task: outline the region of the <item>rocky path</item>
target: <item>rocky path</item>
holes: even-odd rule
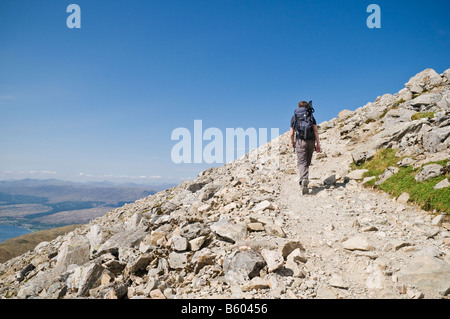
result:
[[[323,141],[325,152],[336,156],[317,155],[311,168],[310,175],[312,188],[310,194],[302,196],[299,188],[297,175],[284,175],[280,184],[279,203],[287,237],[299,238],[306,249],[307,260],[305,267],[307,273],[303,293],[305,298],[405,298],[440,297],[441,289],[432,278],[433,267],[437,270],[441,264],[445,267],[444,261],[449,262],[449,249],[438,235],[441,229],[436,225],[437,219],[433,221],[432,216],[414,206],[398,203],[384,193],[365,188],[352,179],[347,183],[333,183],[333,175],[338,178],[345,174],[351,160],[348,155],[338,155],[336,141]],[[408,285],[398,279],[403,273],[398,271],[408,268],[410,282],[422,281],[419,285],[412,284]],[[295,166],[295,154],[288,154],[290,162]],[[448,275],[441,278],[448,283],[442,285],[448,288],[450,280]],[[341,150],[343,154],[350,154],[350,148]],[[322,183],[327,177],[330,184]]]

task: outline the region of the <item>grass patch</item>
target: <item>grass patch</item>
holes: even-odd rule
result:
[[[391,108],[392,109],[397,109],[399,106],[401,104],[407,102],[403,99],[401,99],[399,100],[394,103],[393,104]]]
[[[369,181],[364,184],[366,186],[375,187],[397,197],[406,191],[410,196],[410,201],[416,203],[423,209],[429,211],[435,210],[439,212],[444,212],[450,215],[450,187],[435,190],[434,186],[441,181],[450,177],[450,171],[444,175],[421,182],[415,181],[415,176],[421,170],[423,166],[416,169],[412,167],[401,167],[398,172],[382,183],[376,186],[375,183],[378,178],[389,166],[393,166],[397,167],[396,163],[402,159],[395,157],[396,150],[392,149],[379,149],[373,158],[358,166],[352,162],[351,169],[366,169],[369,171],[364,174],[364,177],[375,176],[376,178]],[[445,167],[450,159],[440,161],[432,162],[426,164],[436,163]]]
[[[419,169],[414,170],[411,166],[406,168],[400,168],[399,172],[378,186],[378,188],[396,197],[400,196],[403,192],[407,192],[410,196],[410,200],[418,204],[423,210],[431,211],[435,209],[439,212],[444,212],[450,215],[450,187],[435,190],[433,187],[438,183],[448,177],[448,174],[427,180],[423,182],[416,182],[414,176],[421,170]]]
[[[380,175],[390,166],[396,166],[396,163],[403,159],[395,157],[396,151],[395,149],[387,148],[385,149],[379,149],[373,157],[373,158],[369,160],[358,166],[354,163],[352,163],[351,168],[354,169],[366,169],[369,171],[364,174],[364,177],[374,176],[378,177]]]
[[[411,120],[416,120],[424,118],[434,118],[435,114],[435,112],[426,112],[422,113],[418,112],[420,113],[416,113],[411,116]]]

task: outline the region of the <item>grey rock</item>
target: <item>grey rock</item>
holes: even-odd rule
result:
[[[425,90],[429,90],[437,86],[441,85],[443,81],[442,77],[438,74],[432,69],[427,69],[417,74],[408,81],[405,85],[411,92],[416,93],[421,93]]]
[[[434,153],[448,149],[450,146],[450,126],[438,128],[424,134],[423,139],[423,146],[425,150],[429,152]]]
[[[204,187],[204,186],[208,184],[209,183],[203,182],[197,182],[199,183],[194,183],[190,184],[187,188],[187,190],[192,191],[190,192],[194,193],[198,191]]]
[[[438,164],[428,164],[430,165],[425,165],[422,169],[417,175],[416,173],[415,180],[418,182],[422,182],[427,180],[431,178],[437,177],[443,174],[444,170],[443,166],[442,166]]]
[[[444,220],[445,216],[445,215],[442,214],[437,216],[431,221],[431,225],[436,226],[441,226]]]
[[[397,162],[397,165],[400,167],[405,167],[412,166],[415,162],[416,161],[409,157],[407,157],[401,160],[402,161]]]
[[[267,223],[264,225],[264,229],[267,234],[273,236],[284,238],[286,237],[286,234],[282,227],[283,226],[278,225],[274,223]]]
[[[213,184],[209,184],[203,188],[202,191],[200,198],[201,201],[206,201],[213,197],[221,188],[222,187],[221,185]]]
[[[116,253],[119,251],[119,248],[131,248],[139,246],[140,243],[147,234],[145,230],[137,228],[138,229],[133,229],[121,231],[115,234],[105,241],[105,243],[100,246],[96,255],[98,256],[102,254],[111,252]]]
[[[246,250],[248,251],[239,252],[227,258],[224,262],[223,266],[224,272],[233,271],[238,272],[236,271],[242,270],[250,279],[259,275],[260,270],[266,265],[264,258],[259,253],[252,250]]]
[[[376,185],[378,185],[384,182],[388,179],[394,175],[398,173],[399,169],[399,168],[391,166],[392,167],[388,167],[379,177],[379,178],[375,184]]]
[[[410,195],[407,193],[406,192],[402,193],[397,199],[397,202],[403,204],[407,204],[410,198]]]
[[[172,269],[179,270],[183,269],[187,267],[189,263],[189,253],[182,253],[172,252],[169,254],[168,261],[169,267]]]
[[[267,200],[264,200],[256,205],[253,209],[253,211],[257,212],[259,211],[263,211],[267,209],[272,210],[274,209],[273,203]]]
[[[345,283],[343,279],[338,275],[334,275],[330,278],[329,283],[329,285],[334,287],[344,289],[348,289],[349,287],[347,283]]]
[[[343,248],[350,250],[355,250],[368,251],[373,250],[373,246],[370,244],[366,238],[360,235],[357,235],[343,242]]]
[[[438,183],[434,186],[434,189],[440,189],[445,188],[450,186],[450,183],[448,179],[446,177],[445,179]]]
[[[414,107],[428,106],[434,104],[438,103],[441,99],[443,97],[439,94],[429,93],[425,93],[427,94],[423,94],[417,97],[411,101],[411,106]]]
[[[281,246],[281,253],[283,257],[283,258],[287,258],[291,253],[297,250],[302,251],[306,250],[305,249],[300,241],[296,240],[286,240],[288,241],[284,241],[280,246]]]
[[[330,176],[326,178],[323,182],[325,185],[332,185],[336,183],[336,175],[334,174]]]
[[[413,260],[404,268],[398,273],[398,280],[414,286],[426,293],[435,294],[439,294],[443,296],[447,295],[450,291],[450,265],[444,261],[426,254],[421,254]]]
[[[197,251],[201,249],[206,240],[206,236],[201,236],[196,238],[189,241],[189,243],[190,249],[193,251]]]
[[[179,252],[188,250],[189,244],[189,243],[187,239],[183,237],[178,235],[174,235],[172,238],[172,246],[174,250]]]
[[[273,250],[265,249],[263,249],[261,253],[268,267],[268,272],[272,272],[276,270],[282,266],[284,262],[284,259],[281,253],[281,252]]]
[[[68,266],[72,264],[78,265],[82,265],[90,260],[90,244],[88,239],[84,236],[79,235],[72,238],[61,245],[57,258],[55,269],[61,272],[65,271]]]
[[[363,178],[364,173],[368,172],[368,170],[366,169],[359,169],[352,171],[348,174],[347,175],[348,178],[354,180],[362,180]]]
[[[229,242],[234,243],[237,241],[246,239],[247,233],[247,228],[245,224],[236,224],[229,221],[224,217],[217,222],[211,225],[211,229],[219,238]]]
[[[104,269],[102,266],[97,263],[94,262],[87,266],[82,268],[82,275],[80,285],[77,296],[87,296],[89,292],[89,290],[93,288],[95,284],[100,277]]]

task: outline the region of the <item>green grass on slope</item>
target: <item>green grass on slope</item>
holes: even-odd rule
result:
[[[444,212],[450,215],[450,187],[435,190],[434,186],[441,181],[450,177],[449,171],[444,175],[421,182],[415,181],[415,175],[419,173],[423,166],[415,169],[412,167],[400,167],[398,172],[384,182],[379,185],[375,186],[375,182],[388,166],[392,166],[397,167],[396,163],[400,161],[402,158],[395,157],[396,150],[387,148],[389,149],[380,149],[372,159],[358,166],[352,163],[352,169],[366,169],[369,171],[364,174],[365,177],[374,176],[377,178],[365,183],[365,185],[374,187],[384,191],[396,197],[405,192],[410,195],[410,201],[416,203],[423,209],[429,211],[435,210],[439,212]],[[428,163],[436,163],[445,167],[449,159],[441,161]]]

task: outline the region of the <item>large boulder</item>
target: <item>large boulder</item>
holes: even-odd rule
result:
[[[450,146],[450,126],[445,126],[447,127],[438,128],[430,131],[424,134],[423,139],[423,146],[425,150],[429,152],[434,153],[448,149]]]
[[[450,90],[446,90],[448,91],[442,93],[442,97],[440,101],[436,103],[438,104],[437,105],[440,109],[445,110],[449,110],[450,108]]]
[[[255,251],[250,249],[245,251],[239,252],[229,257],[224,261],[223,268],[225,273],[231,271],[240,272],[238,271],[243,271],[250,279],[259,275],[260,270],[266,265],[266,261],[259,253]]]
[[[414,286],[426,293],[434,294],[447,295],[450,291],[450,265],[441,259],[425,254],[420,254],[398,273],[398,278],[400,282],[403,282]]]
[[[55,267],[56,270],[60,272],[64,272],[69,265],[73,264],[78,265],[82,265],[90,261],[90,243],[88,239],[84,236],[79,235],[72,238],[62,244],[59,250]]]
[[[432,69],[429,68],[417,74],[408,81],[405,85],[412,93],[421,93],[425,91],[430,90],[435,87],[441,85],[443,82],[443,78],[437,73]]]
[[[245,224],[238,224],[231,222],[226,218],[222,218],[215,223],[211,225],[211,230],[221,239],[228,242],[235,243],[236,241],[243,240],[247,237],[247,228]]]
[[[427,109],[428,107],[432,105],[436,105],[442,99],[442,95],[438,93],[426,93],[414,98],[411,102],[411,106],[416,108],[418,107],[422,107],[423,109]]]
[[[422,182],[427,180],[431,178],[437,177],[443,174],[444,170],[443,166],[442,166],[438,164],[428,164],[430,165],[425,165],[419,173],[415,176],[415,180],[419,182]]]

